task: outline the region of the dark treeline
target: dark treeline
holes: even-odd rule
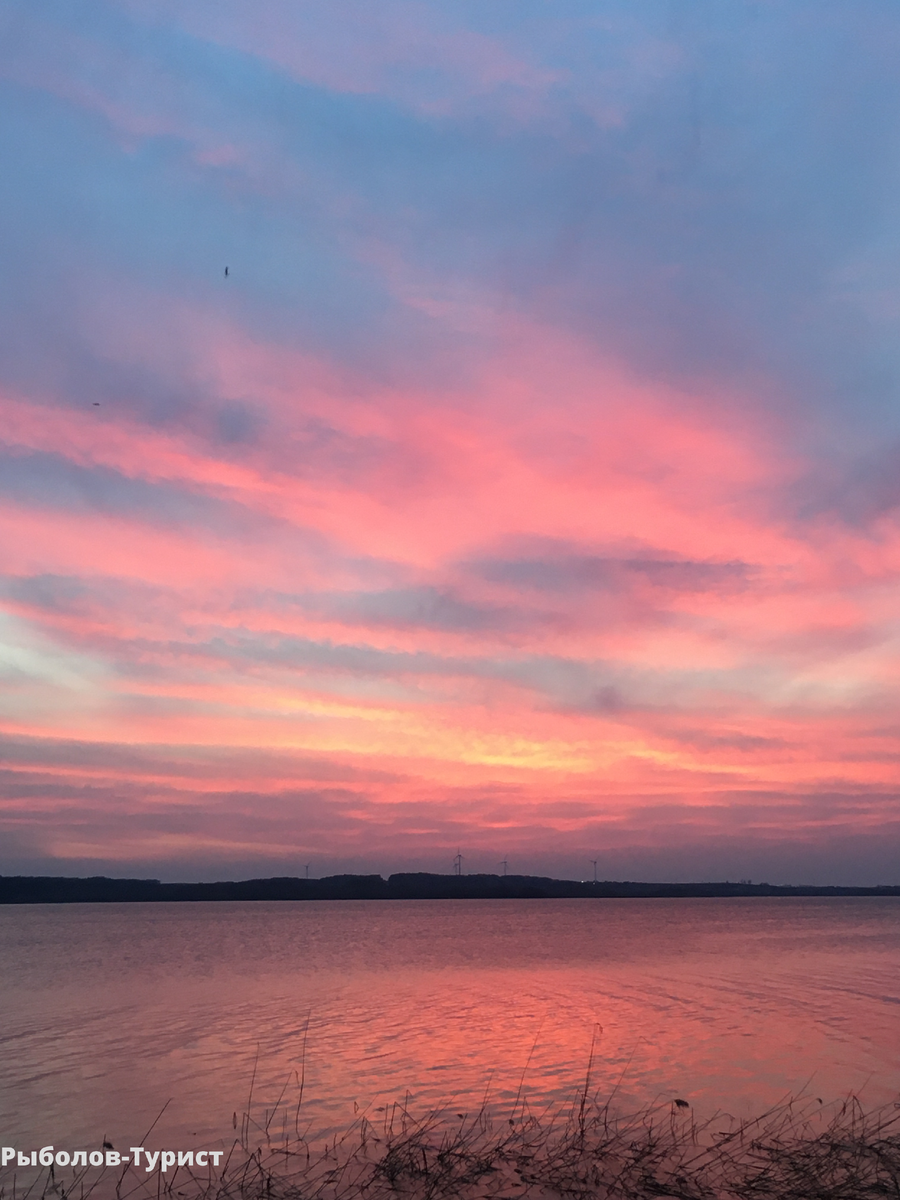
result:
[[[680,884],[601,881],[596,883],[517,875],[445,875],[422,873],[393,874],[386,880],[379,875],[338,875],[318,879],[280,878],[208,883],[162,883],[157,880],[47,877],[0,877],[0,903],[146,902],[173,901],[252,901],[538,898],[678,898],[780,896],[900,896],[900,886],[868,887],[822,887],[720,882]]]

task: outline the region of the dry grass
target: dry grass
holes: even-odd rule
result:
[[[497,1200],[526,1197],[536,1200],[667,1200],[900,1200],[900,1107],[865,1112],[854,1097],[827,1113],[814,1101],[788,1101],[753,1121],[738,1122],[722,1116],[700,1123],[675,1103],[655,1106],[633,1114],[616,1113],[584,1091],[567,1114],[535,1114],[517,1100],[513,1115],[496,1122],[486,1106],[474,1116],[432,1114],[420,1119],[402,1105],[392,1106],[377,1125],[363,1117],[340,1138],[315,1151],[302,1136],[294,1113],[291,1137],[284,1135],[288,1114],[283,1106],[257,1123],[247,1112],[222,1168],[204,1173],[183,1168],[165,1175],[133,1170],[44,1171],[36,1180],[9,1179],[0,1186],[0,1200],[99,1200],[114,1196],[122,1200],[343,1200]]]

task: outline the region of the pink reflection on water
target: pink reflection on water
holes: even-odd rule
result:
[[[686,1098],[700,1117],[722,1108],[738,1116],[755,1114],[788,1094],[804,1091],[827,1102],[857,1089],[871,1105],[895,1098],[900,1074],[897,1029],[900,956],[900,907],[891,901],[470,902],[396,904],[41,906],[0,912],[0,954],[6,970],[2,982],[4,1071],[0,1117],[6,1135],[25,1144],[92,1145],[105,1133],[116,1145],[132,1145],[167,1104],[153,1137],[188,1147],[232,1137],[232,1117],[249,1107],[274,1138],[297,1127],[319,1138],[342,1129],[362,1112],[374,1119],[398,1098],[419,1111],[442,1107],[471,1112],[487,1097],[499,1114],[521,1096],[534,1110],[568,1105],[584,1082],[593,1038],[595,1047],[590,1086],[627,1109],[657,1099]]]

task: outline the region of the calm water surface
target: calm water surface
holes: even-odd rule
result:
[[[583,1081],[593,1034],[597,1033],[593,1083],[626,1105],[683,1096],[701,1116],[717,1108],[747,1116],[793,1091],[832,1100],[854,1089],[871,1105],[897,1099],[900,1086],[900,902],[886,898],[820,899],[291,903],[11,906],[0,907],[0,1137],[9,1145],[93,1146],[105,1133],[117,1147],[135,1144],[168,1101],[151,1143],[188,1147],[232,1138],[232,1113],[245,1111],[254,1067],[253,1111],[262,1121],[280,1098],[292,1125],[303,1080],[300,1126],[323,1134],[407,1095],[417,1109],[449,1104],[460,1111],[479,1105],[486,1091],[497,1108],[510,1103],[521,1085],[533,1105],[566,1102]]]

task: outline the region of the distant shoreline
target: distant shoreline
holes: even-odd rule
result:
[[[337,875],[314,880],[288,877],[207,883],[164,883],[150,879],[75,878],[30,876],[0,876],[0,904],[238,901],[512,899],[579,898],[611,899],[634,898],[683,898],[900,896],[900,886],[863,887],[783,885],[719,882],[675,884],[616,881],[588,882],[519,875],[444,875],[424,873],[393,874],[386,880],[379,875]]]

